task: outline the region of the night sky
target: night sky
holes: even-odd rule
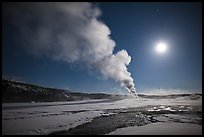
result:
[[[131,61],[127,68],[134,80],[135,86],[138,93],[142,93],[161,90],[173,92],[202,92],[202,3],[172,3],[168,2],[164,3],[126,3],[95,3],[91,5],[100,10],[101,15],[96,15],[97,20],[105,24],[111,30],[110,38],[115,41],[114,54],[123,49],[131,56]],[[128,93],[126,89],[120,85],[120,82],[110,78],[104,78],[102,74],[94,67],[90,69],[80,59],[73,62],[68,54],[72,54],[73,50],[68,50],[64,56],[58,53],[64,53],[57,46],[61,41],[55,39],[54,35],[50,36],[52,41],[47,42],[49,36],[40,34],[45,31],[34,31],[44,26],[48,30],[53,28],[53,34],[57,30],[57,35],[67,41],[66,37],[75,37],[75,35],[67,35],[66,30],[73,31],[71,34],[75,34],[76,24],[81,25],[79,21],[74,24],[62,24],[67,22],[63,20],[63,16],[67,17],[70,15],[63,15],[72,12],[68,11],[58,15],[53,15],[56,13],[48,10],[52,9],[57,11],[60,6],[55,6],[58,8],[46,8],[46,4],[38,4],[39,8],[33,8],[28,15],[27,12],[15,12],[19,9],[24,9],[25,5],[10,3],[3,3],[2,22],[2,76],[6,78],[17,80],[44,86],[66,89],[70,89],[74,91],[87,92],[122,93]],[[160,41],[165,42],[168,48],[165,54],[158,54],[155,50],[155,45]],[[50,43],[55,46],[55,50],[48,48]],[[42,47],[41,42],[48,46]],[[42,10],[42,16],[38,11]],[[66,29],[67,26],[74,29]],[[72,16],[76,13],[81,13],[77,11]],[[66,43],[63,47],[66,48]],[[46,14],[43,14],[44,10]]]

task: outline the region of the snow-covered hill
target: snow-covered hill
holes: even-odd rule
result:
[[[4,103],[23,102],[45,102],[64,101],[75,101],[79,100],[96,99],[118,99],[123,98],[126,96],[124,95],[113,95],[101,93],[91,93],[93,94],[74,92],[66,90],[50,88],[34,85],[20,82],[8,80],[2,80],[2,102]]]

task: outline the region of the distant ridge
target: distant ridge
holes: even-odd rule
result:
[[[75,92],[68,90],[59,89],[47,87],[40,86],[23,82],[13,80],[3,79],[2,80],[2,103],[26,102],[48,102],[69,101],[85,100],[94,99],[123,99],[131,96],[127,95],[117,95],[101,93],[85,93]],[[189,94],[179,94],[159,95],[154,95],[138,94],[138,97],[142,98],[157,99],[172,99],[182,97],[187,97],[190,99],[199,99],[203,95],[198,93],[193,94],[187,93]]]
[[[2,103],[22,102],[46,102],[65,101],[85,100],[90,99],[117,99],[126,97],[126,95],[114,95],[102,93],[90,93],[92,94],[84,93],[74,92],[67,90],[53,88],[45,87],[40,86],[17,81],[11,80],[2,79]]]
[[[191,99],[196,99],[201,98],[199,97],[203,95],[199,93],[191,94],[189,93],[185,94],[181,93],[179,94],[175,94],[161,95],[150,95],[140,94],[137,96],[144,98],[159,99],[163,99],[163,98],[167,99],[165,98],[172,99],[182,97],[189,97]]]

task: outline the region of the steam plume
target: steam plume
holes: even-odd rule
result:
[[[101,21],[97,18],[101,15],[101,11],[97,7],[90,3],[59,3],[7,3],[3,5],[4,18],[7,20],[9,19],[12,25],[14,25],[21,39],[24,43],[26,49],[32,54],[38,56],[46,56],[59,61],[64,61],[68,63],[82,62],[93,68],[97,69],[102,75],[106,77],[120,82],[122,86],[126,87],[130,93],[136,93],[134,82],[130,72],[129,73],[126,66],[131,62],[131,58],[128,54],[126,50],[120,50],[115,54],[113,53],[115,45],[115,43],[110,37],[111,32],[107,25],[106,25]]]

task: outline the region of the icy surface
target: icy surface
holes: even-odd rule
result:
[[[64,102],[42,103],[14,103],[2,104],[2,134],[25,134],[23,135],[30,134],[48,134],[52,132],[57,131],[66,130],[88,122],[91,122],[95,117],[112,115],[116,114],[111,112],[109,114],[106,110],[114,109],[129,108],[135,108],[135,107],[159,105],[161,107],[152,108],[148,108],[147,111],[152,111],[160,109],[163,110],[173,110],[173,108],[167,106],[174,105],[181,105],[181,110],[183,110],[182,106],[189,105],[191,106],[202,105],[202,97],[199,99],[193,100],[185,98],[169,99],[163,99],[131,98],[116,101],[104,100],[90,100],[80,101]],[[155,133],[154,128],[163,126],[163,123],[158,123],[160,124],[146,125],[145,127]],[[183,125],[180,130],[186,130],[190,128],[193,129],[198,127],[201,125]],[[178,124],[175,126],[173,122],[172,124],[168,125],[168,124],[163,127],[167,129],[165,126],[173,128],[180,125]],[[162,121],[166,121],[166,119],[169,115],[165,116],[160,117],[156,117]],[[146,128],[136,133],[142,133],[143,130],[145,134]],[[123,132],[119,130],[119,131],[113,133],[116,134]],[[181,120],[188,121],[186,117]],[[171,117],[175,117],[178,115],[170,115]],[[139,129],[143,127],[141,127],[134,127]],[[175,128],[171,130],[176,130]],[[134,132],[128,132],[133,133]]]
[[[115,131],[108,134],[110,135],[202,135],[202,126],[200,125],[195,124],[177,123],[165,123],[157,122],[159,123],[154,123],[139,127],[137,126],[124,128],[118,129]]]

